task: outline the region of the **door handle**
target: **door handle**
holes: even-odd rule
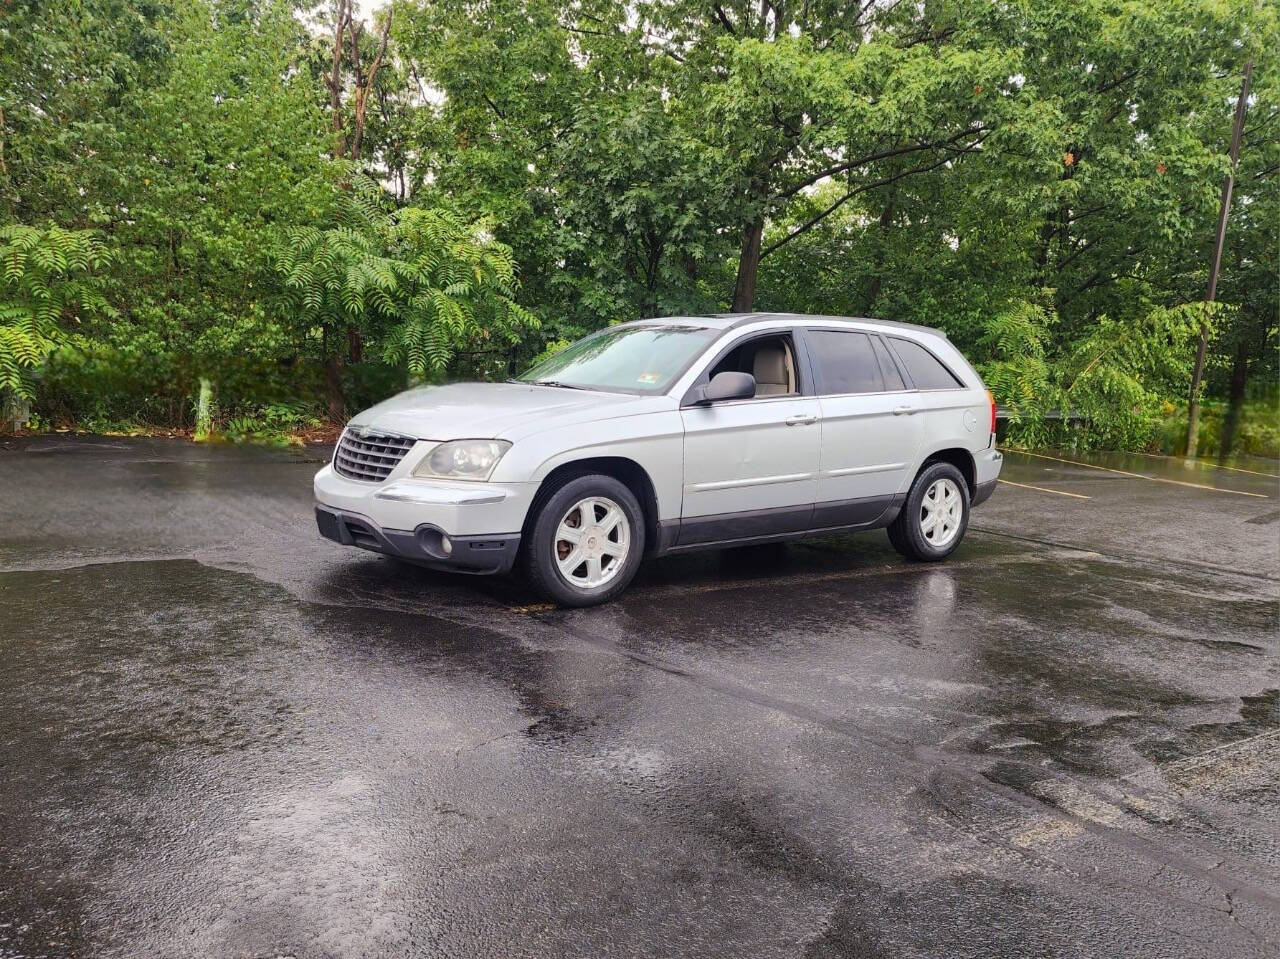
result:
[[[808,414],[799,414],[786,418],[785,425],[789,426],[814,424],[817,420],[817,416]]]
[[[901,406],[894,407],[892,411],[895,416],[906,414],[911,414],[915,412],[917,408],[910,405],[903,405]]]

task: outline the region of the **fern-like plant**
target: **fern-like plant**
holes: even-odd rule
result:
[[[493,340],[516,342],[521,332],[537,326],[536,317],[517,303],[514,261],[510,248],[494,239],[484,221],[469,222],[445,210],[385,210],[377,186],[357,176],[343,223],[328,229],[300,228],[289,231],[274,260],[302,323],[335,336],[354,328],[368,340],[377,340],[388,363],[403,364],[414,377],[441,373],[462,345]]]
[[[1157,307],[1129,321],[1118,321],[1104,315],[1083,336],[1065,345],[1055,367],[1058,389],[1064,401],[1088,423],[1083,445],[1120,449],[1142,449],[1150,445],[1155,437],[1166,396],[1184,394],[1189,385],[1194,345],[1203,323],[1212,332],[1226,307],[1212,302],[1192,302],[1173,307]]]
[[[1056,318],[1051,310],[1029,302],[1020,302],[993,318],[977,346],[978,368],[1000,406],[1010,414],[1006,441],[1019,446],[1042,446],[1054,439],[1048,415],[1059,411],[1070,428],[1069,442],[1087,447],[1140,449],[1152,443],[1166,396],[1184,392],[1190,379],[1190,358],[1202,323],[1213,329],[1216,320],[1226,308],[1218,304],[1195,302],[1172,307],[1157,307],[1123,321],[1103,315],[1082,334],[1049,350]]]
[[[70,231],[55,227],[40,228],[18,225],[0,226],[0,394],[9,393],[29,399],[33,394],[33,377],[56,346],[66,328],[74,326],[84,313],[114,314],[102,293],[97,274],[108,258],[103,245],[91,231]]]

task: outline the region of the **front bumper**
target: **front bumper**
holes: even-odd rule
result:
[[[521,534],[497,535],[477,535],[453,538],[431,524],[422,524],[412,531],[383,529],[366,517],[316,504],[315,511],[317,526],[322,536],[336,542],[394,556],[434,568],[476,574],[502,574],[511,570],[518,552]]]
[[[317,473],[313,483],[317,523],[322,535],[333,541],[407,559],[437,568],[476,573],[502,573],[510,570],[518,550],[522,526],[537,484],[515,483],[436,482],[403,477],[375,483],[350,480],[326,466]]]

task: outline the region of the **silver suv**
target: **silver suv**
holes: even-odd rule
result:
[[[869,319],[760,313],[651,319],[610,327],[578,341],[508,383],[466,383],[411,389],[354,416],[314,484],[317,523],[329,539],[444,569],[474,573],[506,573],[519,561],[534,586],[556,603],[585,607],[612,599],[630,583],[643,557],[885,527],[894,546],[912,560],[940,560],[955,550],[965,534],[971,509],[992,494],[1002,463],[994,444],[995,406],[976,372],[940,331]]]

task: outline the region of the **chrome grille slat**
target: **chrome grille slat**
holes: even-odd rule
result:
[[[413,438],[373,432],[361,435],[347,429],[342,435],[335,451],[333,466],[336,472],[349,478],[369,482],[379,482],[385,479],[400,462],[417,441]]]
[[[339,450],[337,454],[345,459],[357,464],[363,464],[368,463],[376,465],[386,464],[394,467],[401,457],[393,457],[374,454],[357,453],[353,454],[343,450]]]
[[[374,449],[399,453],[408,447],[397,445],[392,445],[369,440],[370,439],[361,439],[358,444],[365,449]],[[413,445],[410,441],[409,446]]]

